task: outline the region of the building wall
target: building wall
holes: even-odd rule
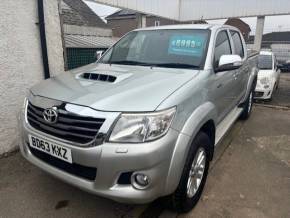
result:
[[[91,36],[99,36],[108,37],[112,37],[112,31],[111,29],[95,27],[84,26],[80,26],[64,24],[63,27],[64,34],[76,35]]]
[[[1,0],[0,15],[0,104],[0,154],[7,152],[16,148],[18,144],[17,135],[17,124],[16,115],[23,104],[23,100],[29,88],[36,83],[43,79],[43,69],[40,45],[39,29],[36,23],[38,22],[37,7],[37,0],[20,0],[16,1],[6,0]],[[58,6],[57,0],[45,0],[45,13],[49,63],[52,76],[64,70],[63,59],[63,53],[60,30],[60,24],[57,10]]]
[[[108,19],[107,22],[108,26],[112,29],[114,38],[115,37],[121,37],[128,32],[133,30],[137,28],[138,23],[136,18],[131,16],[127,18],[117,19]],[[163,18],[152,16],[147,16],[146,21],[146,27],[155,26],[155,21],[160,21],[160,25],[168,25],[186,23],[192,23],[190,22],[180,22]]]
[[[160,23],[160,25],[168,25],[179,24],[182,22],[179,22],[172,20],[167,19],[153,16],[148,16],[150,17],[147,17],[146,21],[146,25],[147,27],[154,26],[155,26],[155,21],[159,21]]]
[[[137,20],[134,18],[131,18],[127,19],[116,19],[108,20],[107,22],[108,26],[112,29],[114,38],[115,37],[121,37],[127,33],[128,32],[132,30],[137,28]]]
[[[276,56],[276,57],[278,61],[278,62],[282,63],[290,61],[290,43],[289,41],[287,45],[286,43],[284,44],[271,44],[271,49]]]

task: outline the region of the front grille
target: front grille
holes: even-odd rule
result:
[[[106,119],[87,117],[65,112],[61,110],[58,110],[58,121],[55,123],[49,123],[44,120],[43,113],[44,109],[33,105],[29,101],[27,109],[27,119],[30,125],[36,129],[47,134],[69,141],[84,144],[91,142],[95,139],[98,132],[105,120]]]
[[[257,97],[262,97],[264,94],[264,92],[254,92],[254,96]]]
[[[50,155],[28,146],[32,154],[39,159],[52,166],[59,169],[64,171],[68,173],[91,181],[95,180],[96,176],[97,170],[96,168],[84,166],[74,163],[71,164],[63,161]]]

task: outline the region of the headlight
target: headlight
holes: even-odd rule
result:
[[[155,140],[165,135],[167,132],[170,126],[177,108],[173,108],[158,112],[140,114],[136,113],[129,114],[123,113],[115,125],[113,130],[110,136],[109,141],[114,142],[122,142],[137,143]]]
[[[270,83],[270,79],[268,77],[264,77],[260,79],[260,83],[264,85],[265,85]]]

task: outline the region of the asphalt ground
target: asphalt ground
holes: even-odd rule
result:
[[[232,128],[217,149],[214,160],[211,164],[209,176],[201,200],[189,214],[177,214],[167,209],[160,200],[147,205],[132,205],[120,204],[113,201],[89,194],[56,179],[24,160],[18,151],[0,159],[0,217],[6,218],[15,217],[71,217],[102,217],[109,218],[122,217],[126,218],[143,217],[153,218],[158,217],[177,217],[181,218],[186,217],[234,218],[239,217],[244,218],[249,217],[266,218],[275,217],[282,218],[290,217],[290,110],[290,74],[282,74],[279,90],[275,93],[271,102],[259,103],[254,107],[250,119],[244,122],[238,121]]]

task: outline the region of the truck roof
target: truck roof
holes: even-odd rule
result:
[[[211,24],[180,24],[178,25],[166,25],[150,27],[143,28],[137,29],[134,31],[145,30],[154,30],[175,29],[212,29],[210,30],[217,29],[222,27],[226,27],[230,29],[236,29],[235,27],[227,25]]]
[[[260,51],[260,55],[271,55],[269,56],[273,55],[273,52],[271,51],[267,51],[263,50],[265,51]]]

